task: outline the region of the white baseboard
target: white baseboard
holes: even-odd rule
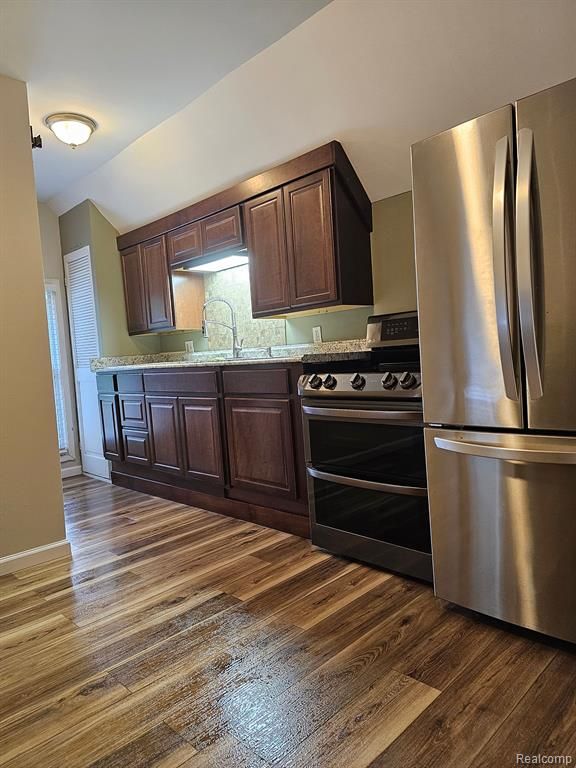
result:
[[[0,576],[36,565],[65,557],[70,555],[70,545],[67,540],[63,540],[6,556],[0,558]]]
[[[93,454],[84,453],[82,456],[82,465],[83,473],[100,479],[109,480],[111,475],[110,470],[110,462],[102,456],[100,456]]]
[[[69,466],[61,465],[61,477],[66,478],[82,474],[82,469],[81,465],[77,465]]]

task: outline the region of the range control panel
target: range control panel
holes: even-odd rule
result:
[[[414,344],[418,344],[418,316],[416,312],[401,313],[385,315],[376,315],[368,318],[367,329],[367,341],[370,346],[374,347]]]
[[[358,397],[379,399],[386,398],[394,399],[421,398],[421,380],[419,372],[408,370],[404,371],[386,371],[375,373],[313,373],[302,376],[299,381],[299,395],[308,397],[323,396]]]

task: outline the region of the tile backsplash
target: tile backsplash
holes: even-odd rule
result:
[[[252,315],[248,265],[206,275],[204,276],[206,300],[217,297],[225,298],[231,303],[235,310],[238,328],[238,336],[244,347],[261,347],[286,345],[286,322],[282,319],[253,319]],[[208,348],[212,350],[229,348],[232,342],[231,331],[216,325],[208,325]],[[216,303],[208,306],[206,310],[206,318],[230,324],[230,311],[226,305]]]

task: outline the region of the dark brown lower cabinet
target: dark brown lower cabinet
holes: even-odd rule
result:
[[[219,400],[215,398],[179,398],[182,428],[184,471],[185,475],[191,479],[224,484],[224,473],[222,451],[222,441],[220,423]]]
[[[144,430],[129,429],[123,428],[122,432],[123,440],[124,460],[131,463],[145,466],[149,466],[151,462],[150,455],[150,445],[148,432]]]
[[[164,471],[182,473],[182,463],[179,436],[178,411],[178,397],[150,396],[146,395],[146,401],[150,434],[151,462],[152,467]]]
[[[300,410],[297,387],[301,364],[270,364],[254,366],[163,369],[138,372],[99,372],[97,377],[104,449],[112,464],[112,482],[176,501],[303,536],[310,536]]]
[[[99,394],[99,405],[102,428],[103,440],[103,451],[106,458],[112,460],[122,460],[122,449],[118,411],[117,395],[113,394]]]
[[[226,398],[225,402],[228,437],[228,449],[230,465],[230,485],[253,490],[262,493],[292,498],[296,497],[296,480],[294,462],[294,443],[292,431],[291,404],[289,399]]]

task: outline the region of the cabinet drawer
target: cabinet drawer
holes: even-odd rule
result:
[[[97,391],[100,393],[106,393],[113,394],[115,391],[115,375],[111,374],[97,373],[96,377],[97,383]]]
[[[235,207],[225,210],[208,217],[200,221],[203,249],[204,254],[226,250],[243,244],[243,239],[241,225],[240,210],[239,205]]]
[[[138,393],[144,391],[142,374],[138,373],[116,373],[117,391],[120,392]]]
[[[144,395],[124,395],[120,394],[119,399],[120,421],[123,427],[142,429],[146,429],[148,425]]]
[[[167,244],[169,260],[171,265],[181,264],[202,254],[201,231],[200,221],[197,221],[168,233],[167,238]]]
[[[189,371],[191,372],[161,373],[154,373],[144,374],[144,388],[147,393],[177,392],[185,394],[189,393],[214,394],[218,392],[217,376],[214,371]]]
[[[241,371],[235,370],[223,370],[223,388],[225,393],[230,394],[286,394],[290,392],[289,379],[289,372],[287,368]]]
[[[123,429],[122,432],[124,452],[124,457],[125,461],[136,464],[149,466],[151,462],[150,455],[150,449],[149,436],[148,432],[143,430]]]

